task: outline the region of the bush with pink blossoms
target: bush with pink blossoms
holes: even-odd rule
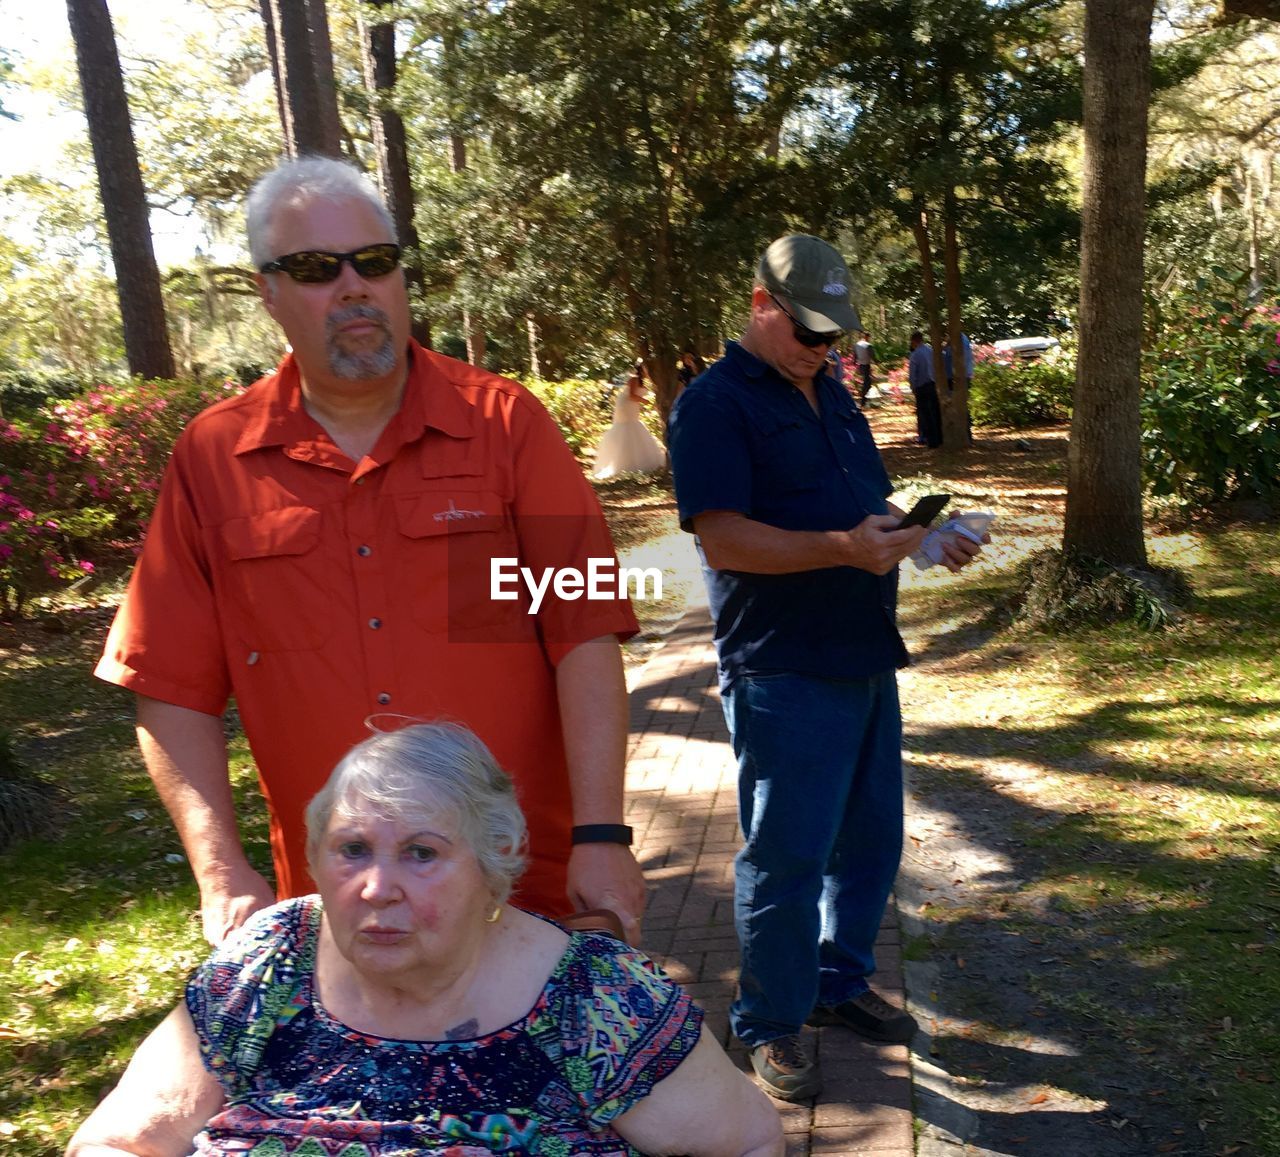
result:
[[[140,544],[173,443],[188,420],[203,408],[240,390],[239,385],[135,380],[119,385],[92,385],[78,395],[49,404],[27,419],[0,423],[0,615],[18,616],[33,597],[60,588],[106,563],[130,558]]]
[[[1188,507],[1243,497],[1280,505],[1280,300],[1250,301],[1247,273],[1230,278],[1216,269],[1189,292],[1168,302],[1151,345],[1144,353],[1143,450],[1146,477],[1153,494],[1167,496]]]
[[[60,429],[41,420],[0,424],[0,616],[16,616],[33,596],[62,586],[94,569],[82,544],[108,534],[113,520],[109,511],[93,505],[79,484],[76,460]]]

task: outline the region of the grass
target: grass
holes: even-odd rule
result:
[[[1272,526],[1207,529],[1153,539],[1153,560],[1185,569],[1196,593],[1179,624],[1161,633],[1121,624],[1091,634],[1011,628],[990,610],[1011,594],[1012,562],[1051,542],[1060,524],[1062,431],[1024,436],[1035,449],[952,464],[906,449],[890,462],[908,494],[950,489],[971,506],[997,509],[1004,534],[990,561],[956,580],[930,571],[905,579],[901,618],[920,662],[903,676],[908,748],[926,791],[1009,859],[1007,878],[967,881],[929,906],[927,938],[912,939],[910,958],[952,961],[943,998],[976,1028],[938,1041],[951,1070],[974,1085],[1013,1079],[1043,1061],[1037,1080],[1090,1096],[1105,1073],[1130,1072],[1148,1100],[1178,1101],[1220,1152],[1248,1140],[1243,1157],[1276,1152],[1280,986],[1280,532]],[[178,997],[188,969],[204,954],[188,867],[135,751],[130,700],[89,676],[110,612],[68,609],[48,623],[0,627],[0,723],[25,765],[61,788],[52,833],[0,854],[0,1140],[15,1157],[52,1157],[118,1073],[138,1040]],[[624,480],[598,488],[624,553],[675,536],[671,496],[662,481]],[[232,733],[232,757],[250,856],[261,867],[270,862],[244,741]],[[1081,1055],[1041,1057],[1014,1045],[1049,1025]],[[653,637],[678,610],[678,600],[643,612],[642,632]]]
[[[993,932],[1029,943],[1047,964],[1013,978],[1034,1004],[1016,1013],[961,980],[949,990],[948,1013],[980,1019],[986,1049],[968,1040],[949,1050],[959,1076],[1014,1079],[1025,1057],[1000,1045],[1031,1016],[1087,1047],[1077,1066],[1059,1064],[1053,1078],[1063,1091],[1106,1095],[1087,1070],[1145,1073],[1151,1086],[1166,1085],[1207,1137],[1250,1145],[1248,1153],[1280,1153],[1275,1127],[1280,1024],[1280,532],[1274,526],[1232,527],[1153,543],[1153,555],[1182,568],[1196,591],[1179,624],[1155,633],[1126,623],[1095,631],[1047,633],[1023,628],[968,632],[953,626],[1000,596],[1007,576],[978,571],[955,582],[945,607],[924,584],[905,592],[903,617],[932,642],[932,653],[905,694],[910,749],[926,793],[966,815],[983,809],[998,817],[1003,830],[985,839],[1009,858],[1009,879],[929,907],[935,954],[973,960]]]
[[[0,634],[0,715],[26,765],[61,788],[50,836],[15,846],[0,856],[0,968],[6,980],[0,987],[0,1138],[6,1151],[21,1156],[59,1153],[77,1124],[115,1080],[139,1040],[177,1000],[188,972],[206,953],[196,916],[197,894],[174,831],[147,778],[134,742],[131,697],[90,678],[109,615],[83,610],[59,617],[60,633],[49,634],[37,623],[5,627]],[[231,751],[250,856],[260,865],[269,864],[262,805],[254,789],[243,742],[236,739]]]

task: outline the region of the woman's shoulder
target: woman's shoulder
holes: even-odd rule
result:
[[[232,1092],[240,1090],[261,1062],[264,1047],[279,1024],[298,1011],[297,994],[307,990],[314,966],[321,910],[317,896],[288,900],[255,913],[239,930],[226,939],[196,971],[186,987],[186,1003],[199,1040],[206,1067]]]
[[[319,897],[314,895],[284,900],[252,914],[241,927],[215,948],[207,963],[219,966],[240,966],[268,955],[275,957],[301,952],[313,944],[323,910]]]
[[[187,986],[187,1004],[198,1024],[203,1020],[238,1019],[251,1016],[249,1009],[259,1010],[292,998],[295,989],[313,973],[321,910],[318,896],[289,899],[253,914],[244,925],[219,945],[193,975]]]
[[[569,1019],[578,1022],[600,1019],[611,1020],[624,1008],[637,1029],[642,1021],[672,1016],[685,1017],[693,1006],[687,994],[663,972],[659,965],[647,954],[607,934],[575,931],[572,935],[551,981],[556,1004]]]
[[[548,1016],[541,1027],[548,1033],[545,1043],[597,1127],[607,1123],[640,1101],[690,1054],[699,1040],[703,1014],[684,991],[647,954],[603,933],[573,933],[549,988]]]

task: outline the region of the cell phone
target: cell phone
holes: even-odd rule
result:
[[[920,498],[902,519],[898,525],[897,529],[903,529],[916,526],[929,526],[945,507],[951,498],[951,494],[931,494]]]

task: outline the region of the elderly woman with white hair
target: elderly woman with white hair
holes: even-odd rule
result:
[[[338,1153],[374,1157],[421,1151],[468,1157],[493,1153],[575,1155],[687,1154],[714,1157],[777,1157],[784,1151],[779,1121],[767,1098],[730,1061],[703,1025],[700,1010],[645,955],[606,935],[574,933],[506,903],[522,865],[523,820],[511,782],[472,733],[448,724],[416,724],[369,738],[347,754],[308,809],[308,855],[319,892],[260,911],[194,974],[183,1002],[142,1043],[120,1082],[75,1134],[68,1153],[81,1157],[100,1152],[149,1155]]]

